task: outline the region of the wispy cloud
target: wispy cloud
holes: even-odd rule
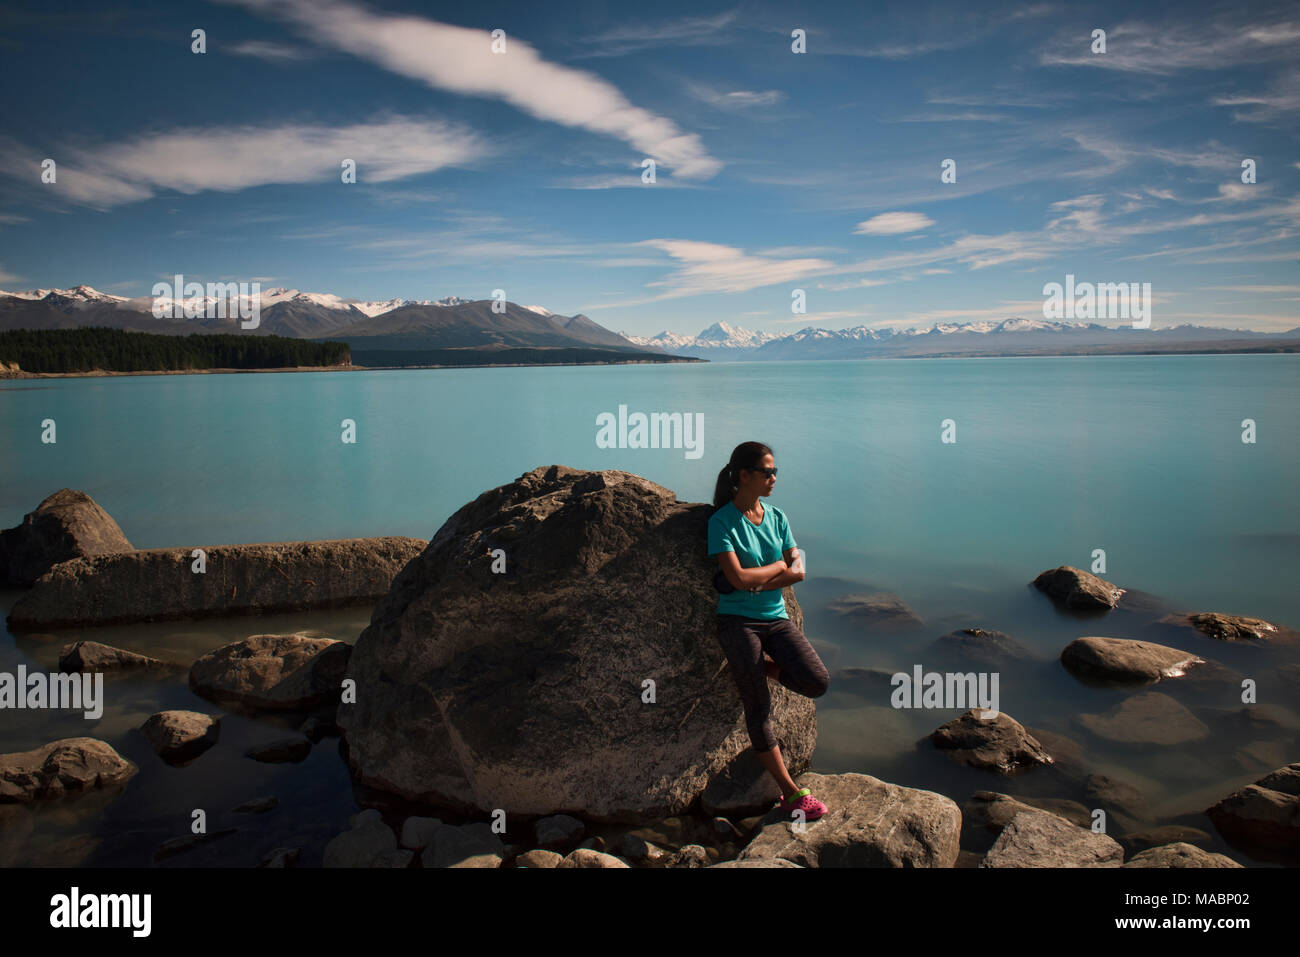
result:
[[[268,184],[341,183],[342,161],[349,158],[357,164],[357,183],[390,181],[472,161],[487,154],[488,148],[472,131],[445,123],[396,117],[375,122],[343,127],[287,125],[188,128],[141,136],[92,148],[69,148],[57,169],[57,181],[47,187],[57,200],[103,209],[149,198],[165,188],[192,195],[205,190],[235,191]],[[7,155],[8,169],[30,175],[39,168],[39,154],[25,147]]]
[[[764,91],[740,90],[723,90],[705,83],[688,83],[687,92],[694,98],[717,108],[727,110],[746,110],[777,105],[785,100],[785,94],[781,91],[773,89]]]
[[[723,45],[736,41],[735,32],[731,29],[738,19],[740,12],[738,8],[709,16],[687,17],[653,23],[631,22],[604,30],[598,33],[585,35],[580,38],[581,49],[574,55],[578,57],[599,57],[620,56],[639,51],[661,47],[704,46]]]
[[[917,212],[892,212],[880,214],[857,224],[852,232],[862,235],[893,235],[921,230],[933,225],[934,221],[924,214]]]
[[[1135,21],[1117,24],[1106,30],[1106,53],[1091,53],[1091,30],[1074,28],[1058,32],[1038,57],[1043,65],[1078,66],[1145,74],[1170,75],[1192,70],[1219,70],[1236,65],[1293,59],[1295,43],[1300,37],[1300,20],[1285,16],[1266,23],[1245,22],[1240,12],[1211,21],[1182,19],[1151,23]]]
[[[464,95],[499,99],[538,119],[617,138],[644,155],[651,156],[685,178],[707,178],[717,173],[723,164],[710,156],[697,135],[682,132],[672,121],[632,104],[617,87],[595,74],[549,61],[524,39],[507,35],[505,53],[493,53],[490,31],[451,25],[415,15],[388,15],[347,0],[223,0],[283,18],[314,41],[351,54],[437,89]]]
[[[290,62],[308,59],[314,56],[314,52],[301,47],[260,40],[246,40],[222,49],[223,51],[235,55],[260,59],[271,62]]]

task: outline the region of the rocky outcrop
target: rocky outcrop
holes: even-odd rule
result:
[[[1093,574],[1071,566],[1063,566],[1040,573],[1032,584],[1062,606],[1072,610],[1086,610],[1109,609],[1116,607],[1125,591]]]
[[[70,559],[131,551],[133,547],[111,516],[83,491],[64,488],[47,497],[15,527],[0,531],[0,570],[5,570],[7,585],[30,586],[53,566]]]
[[[139,729],[156,753],[167,762],[177,764],[191,760],[215,744],[219,736],[220,719],[198,712],[183,710],[171,710],[156,713],[149,717]]]
[[[257,635],[219,648],[200,657],[191,667],[188,684],[196,694],[215,702],[236,704],[251,710],[304,711],[337,702],[351,649],[347,643],[334,639],[310,637],[298,634],[276,635]]]
[[[1140,640],[1090,636],[1076,639],[1064,648],[1060,657],[1065,667],[1078,676],[1092,680],[1122,682],[1155,682],[1163,679],[1182,676],[1193,666],[1205,664],[1204,659],[1179,649]]]
[[[1205,812],[1222,835],[1231,842],[1251,848],[1266,848],[1293,862],[1300,859],[1300,763],[1293,763],[1269,773],[1252,784],[1234,792],[1211,807]]]
[[[26,803],[115,786],[124,782],[138,772],[138,766],[119,755],[107,742],[87,737],[76,737],[58,740],[26,752],[0,754],[0,803]]]
[[[1009,821],[979,866],[992,868],[1120,867],[1123,861],[1123,849],[1117,842],[1107,836],[1073,824],[1057,815],[1037,810],[1021,810]]]
[[[973,708],[958,718],[944,724],[931,734],[930,740],[938,749],[948,752],[953,759],[971,766],[991,770],[1001,774],[1010,774],[1032,767],[1052,764],[1053,760],[1040,743],[1029,734],[1024,727],[1008,715],[999,712],[995,718],[988,718],[989,711]]]
[[[806,773],[795,779],[798,786],[807,788],[828,807],[826,814],[797,828],[789,813],[775,808],[760,821],[758,833],[736,860],[749,861],[781,858],[804,867],[952,867],[958,858],[962,815],[954,801],[934,792],[897,786],[867,775],[852,773],[829,775]]]
[[[1190,844],[1181,842],[1161,845],[1138,853],[1122,866],[1126,868],[1240,868],[1243,866],[1224,855],[1210,852]]]
[[[192,571],[196,559],[191,548],[147,549],[77,558],[54,565],[14,605],[7,620],[11,628],[26,630],[306,610],[375,602],[385,594],[397,573],[427,544],[419,539],[395,536],[343,540],[210,546],[205,548],[205,572]]]
[[[1087,808],[1077,802],[1063,799],[1024,797],[1018,798],[997,792],[983,790],[974,792],[969,801],[962,808],[962,848],[970,851],[987,852],[1009,822],[1020,812],[1037,810],[1054,814],[1076,826],[1087,827],[1091,824],[1091,815]]]
[[[565,811],[592,821],[636,821],[675,814],[693,803],[717,774],[750,746],[739,698],[716,637],[717,594],[711,583],[714,566],[705,554],[711,505],[678,502],[672,491],[624,470],[583,471],[557,465],[535,469],[506,485],[487,491],[452,515],[423,552],[402,570],[355,644],[347,675],[356,681],[357,701],[337,709],[350,767],[359,783],[422,805],[476,814],[503,807],[510,815],[539,816]],[[773,721],[793,774],[806,768],[816,740],[815,703],[772,682]],[[788,587],[784,593],[790,620],[802,628],[802,612]]]
[[[94,641],[78,641],[66,645],[61,649],[58,664],[58,671],[63,673],[132,671],[139,670],[168,670],[178,666],[147,656]]]

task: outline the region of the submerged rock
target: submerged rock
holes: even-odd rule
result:
[[[0,531],[0,567],[6,570],[6,585],[31,586],[56,564],[76,558],[131,551],[133,547],[112,517],[89,496],[80,491],[64,488],[47,497],[15,527]]]
[[[1125,591],[1093,574],[1071,566],[1062,566],[1040,573],[1032,584],[1065,608],[1075,610],[1108,609],[1115,608]]]
[[[1152,691],[1138,694],[1124,700],[1104,714],[1085,714],[1078,716],[1079,723],[1097,736],[1115,743],[1134,746],[1172,746],[1190,743],[1209,737],[1210,729],[1189,710],[1169,696]]]
[[[64,646],[60,652],[57,671],[65,673],[127,671],[132,670],[168,670],[178,666],[147,656],[94,641],[78,641]]]
[[[125,782],[139,771],[138,766],[120,755],[107,742],[87,737],[72,737],[58,740],[26,752],[0,754],[0,802],[25,803],[106,788]]]
[[[1300,763],[1293,763],[1269,773],[1252,784],[1233,792],[1205,812],[1222,835],[1231,842],[1253,848],[1263,848],[1274,852],[1293,862],[1300,859]]]
[[[1167,627],[1191,629],[1206,637],[1223,641],[1294,641],[1300,637],[1300,632],[1256,618],[1208,612],[1200,613],[1177,613],[1164,616],[1155,624]]]
[[[829,610],[858,622],[882,629],[909,629],[922,627],[923,623],[898,595],[887,592],[867,594],[853,594],[844,596],[830,603]]]
[[[357,701],[337,708],[355,781],[417,804],[477,814],[500,808],[525,816],[567,812],[594,821],[638,821],[679,812],[694,803],[714,777],[750,746],[739,697],[716,636],[717,594],[711,583],[714,566],[705,554],[711,505],[680,503],[671,490],[622,470],[583,471],[557,465],[535,469],[506,485],[488,491],[450,516],[424,552],[399,574],[354,647],[347,675],[356,681]],[[817,738],[814,702],[771,682],[772,718],[793,774],[806,767]],[[802,614],[790,588],[783,590],[790,620],[802,628]]]

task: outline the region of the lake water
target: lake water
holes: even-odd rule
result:
[[[112,515],[137,548],[403,535],[429,539],[454,511],[483,492],[544,464],[630,470],[672,489],[681,501],[707,501],[734,444],[753,439],[772,446],[780,472],[773,495],[807,556],[808,579],[797,587],[807,634],[833,673],[832,690],[819,704],[818,772],[860,771],[900,784],[940,790],[961,804],[977,789],[1083,797],[1032,771],[1009,779],[963,767],[914,743],[961,710],[894,710],[884,694],[834,676],[843,667],[941,670],[929,643],[957,627],[1005,631],[1038,656],[1003,673],[999,708],[1024,724],[1066,736],[1082,746],[1088,768],[1135,784],[1155,823],[1187,823],[1215,833],[1199,810],[1277,766],[1300,759],[1300,694],[1277,675],[1278,666],[1300,662],[1300,647],[1235,645],[1164,630],[1133,614],[1084,619],[1059,611],[1027,583],[1058,564],[1091,568],[1094,549],[1105,549],[1107,580],[1158,596],[1176,609],[1242,614],[1300,627],[1300,498],[1300,356],[1262,355],[831,361],[81,378],[8,382],[0,390],[0,527],[14,526],[47,495],[65,486],[87,492]],[[275,846],[298,844],[308,865],[357,808],[335,739],[325,739],[301,765],[262,765],[242,757],[244,745],[273,735],[264,722],[227,717],[219,745],[186,769],[163,766],[133,729],[161,708],[214,709],[189,692],[183,677],[116,681],[100,721],[51,712],[0,711],[0,752],[24,751],[65,735],[101,737],[142,768],[121,795],[0,813],[0,863],[146,864],[158,842],[187,832],[191,808],[207,808],[210,827],[242,826],[229,838],[165,861],[163,866],[248,865]],[[1086,634],[1149,638],[1192,650],[1258,681],[1259,702],[1286,707],[1265,723],[1243,720],[1237,690],[1159,684],[1212,729],[1196,746],[1126,748],[1089,735],[1077,716],[1105,712],[1134,690],[1086,687],[1056,660],[1065,643]],[[0,670],[54,666],[61,645],[81,637],[183,659],[255,633],[316,629],[352,642],[369,621],[369,607],[338,612],[79,630],[0,637]],[[703,413],[703,456],[689,459],[686,449],[598,449],[596,417],[632,411]],[[920,629],[867,628],[827,607],[845,594],[895,592],[924,623]],[[282,803],[267,815],[232,814],[235,804],[273,792]],[[40,442],[44,419],[57,422],[57,444]],[[340,442],[344,419],[356,422],[356,444]],[[1257,863],[1214,837],[1208,847]],[[956,442],[941,442],[944,419],[955,422]],[[1256,442],[1241,441],[1245,419],[1255,422]],[[21,593],[0,592],[5,613]]]

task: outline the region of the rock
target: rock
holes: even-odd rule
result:
[[[1253,848],[1267,848],[1292,861],[1300,859],[1300,763],[1293,763],[1269,773],[1255,782],[1228,795],[1205,812],[1218,830],[1229,842]]]
[[[402,567],[427,545],[422,540],[397,536],[327,541],[206,546],[206,573],[192,572],[192,547],[122,551],[68,559],[52,567],[10,608],[9,627],[30,630],[299,611],[377,602]]]
[[[421,851],[431,843],[435,832],[443,826],[441,820],[429,817],[413,816],[405,820],[402,827],[400,842],[400,847]]]
[[[597,835],[592,835],[585,840],[578,846],[584,849],[594,850],[604,853],[607,849],[607,843],[604,837]]]
[[[666,862],[666,866],[677,868],[701,868],[710,866],[714,863],[705,847],[697,844],[691,844],[683,847],[670,856]]]
[[[1293,641],[1300,637],[1300,633],[1284,626],[1279,626],[1261,619],[1209,612],[1205,613],[1175,613],[1164,616],[1156,623],[1162,626],[1191,629],[1206,637],[1223,641]]]
[[[381,811],[375,808],[366,808],[350,816],[348,822],[349,827],[354,829],[372,824],[380,824],[385,823]]]
[[[282,738],[249,747],[245,752],[245,756],[264,763],[298,763],[305,759],[311,751],[311,742],[304,736]]]
[[[1085,768],[1085,760],[1083,748],[1073,739],[1064,735],[1038,727],[1025,726],[1026,732],[1037,741],[1053,759],[1053,766],[1067,775],[1082,776]]]
[[[411,867],[415,858],[415,851],[400,848],[382,852],[370,864],[370,868],[404,868]]]
[[[1209,852],[1188,843],[1174,843],[1162,845],[1140,852],[1122,866],[1127,868],[1156,867],[1240,868],[1243,866],[1222,854]]]
[[[1071,566],[1062,566],[1042,573],[1033,581],[1033,586],[1044,592],[1057,603],[1071,610],[1110,609],[1115,608],[1125,591],[1092,574]]]
[[[86,736],[60,739],[30,751],[0,754],[0,803],[25,803],[106,788],[123,783],[138,772],[138,766],[120,755],[106,742]]]
[[[1083,714],[1078,716],[1077,721],[1096,736],[1115,743],[1133,746],[1174,746],[1204,739],[1209,736],[1209,728],[1188,709],[1169,696],[1153,691],[1134,695],[1124,700],[1104,714]]]
[[[111,516],[83,491],[64,488],[47,497],[15,527],[0,531],[0,549],[6,556],[7,584],[22,587],[31,586],[56,564],[76,558],[131,551],[133,547]]]
[[[152,714],[139,729],[149,742],[155,753],[169,763],[182,763],[193,759],[215,744],[219,738],[220,719],[198,712],[182,710],[171,710]]]
[[[632,833],[626,833],[620,839],[616,848],[619,857],[635,863],[659,862],[669,858],[668,852],[656,845]]]
[[[1109,837],[1075,825],[1053,814],[1033,810],[1019,812],[1007,824],[980,866],[988,868],[1031,867],[1047,868],[1062,867],[1120,867],[1123,860],[1123,848]]]
[[[1192,666],[1205,664],[1204,659],[1171,647],[1138,640],[1091,636],[1076,639],[1066,646],[1061,653],[1061,661],[1072,673],[1086,678],[1126,682],[1155,682],[1162,679],[1183,676]]]
[[[1053,764],[1053,760],[1038,741],[1028,734],[1025,728],[1007,714],[1001,712],[993,719],[980,717],[989,713],[982,709],[973,709],[939,727],[929,736],[936,748],[946,751],[955,759],[971,766],[995,771],[1001,774],[1011,774],[1030,767]]]
[[[258,867],[279,868],[297,867],[300,855],[300,848],[288,848],[283,847],[274,849],[263,857]]]
[[[223,646],[200,657],[190,669],[189,686],[197,695],[222,703],[231,702],[256,710],[309,710],[338,699],[351,648],[342,641],[291,634],[284,635],[264,634]]]
[[[273,795],[256,798],[245,802],[234,809],[235,813],[264,813],[273,809],[278,806],[278,798]]]
[[[564,860],[563,856],[553,851],[542,849],[534,849],[518,856],[515,861],[515,867],[544,868],[555,868]]]
[[[1020,812],[1037,810],[1054,814],[1076,826],[1090,827],[1091,817],[1087,808],[1077,802],[1064,799],[1020,798],[988,790],[975,791],[962,810],[962,847],[966,850],[985,852],[990,848],[1005,827]]]
[[[396,837],[391,829],[380,819],[357,815],[352,819],[358,823],[349,830],[341,833],[326,844],[323,857],[323,866],[328,868],[337,867],[370,867],[380,855],[397,849]]]
[[[712,865],[710,869],[719,868],[800,868],[801,866],[785,859],[777,858],[765,858],[761,859],[736,860],[727,861]]]
[[[1123,846],[1127,854],[1131,856],[1163,845],[1209,843],[1212,837],[1202,829],[1181,825],[1165,825],[1128,833],[1116,839]]]
[[[984,664],[994,666],[1021,661],[1031,660],[1036,657],[1030,649],[1015,639],[1001,632],[976,628],[966,628],[953,631],[935,640],[927,649],[927,655],[940,661]]]
[[[627,868],[629,865],[615,856],[584,848],[580,848],[575,850],[561,860],[556,866],[560,868]]]
[[[536,842],[539,848],[552,849],[576,844],[584,837],[585,827],[582,821],[569,815],[560,814],[542,818],[535,823]]]
[[[895,630],[923,627],[923,623],[899,596],[885,591],[867,594],[853,594],[844,596],[830,603],[828,610],[875,628]]]
[[[105,672],[136,670],[168,670],[178,666],[154,658],[93,641],[77,641],[64,646],[60,652],[57,670],[62,673]]]
[[[557,465],[535,469],[511,483],[486,492],[451,515],[423,553],[403,568],[356,643],[347,673],[357,684],[357,704],[340,705],[337,719],[347,742],[347,760],[357,783],[417,804],[484,815],[499,807],[525,817],[569,812],[593,822],[633,822],[680,812],[695,803],[712,778],[749,747],[742,707],[716,637],[714,568],[702,549],[712,506],[678,502],[672,491],[626,471],[582,471]],[[814,701],[772,683],[773,720],[785,742],[783,753],[792,767],[806,767],[817,739]],[[790,620],[802,627],[802,614],[789,587],[784,593]],[[491,549],[506,550],[508,572],[493,574]],[[658,687],[656,703],[643,702],[647,678]]]
[[[457,826],[445,824],[433,832],[432,841],[422,852],[423,867],[494,868],[500,867],[505,854],[504,844],[487,823],[478,823]]]
[[[240,828],[228,827],[200,834],[189,834],[176,837],[163,842],[153,853],[152,859],[155,864],[172,856],[192,850],[198,846],[219,840],[237,832]]]
[[[796,785],[807,788],[828,807],[826,814],[797,831],[789,814],[775,808],[765,816],[753,841],[740,853],[738,860],[783,858],[805,867],[952,867],[958,856],[961,825],[961,812],[953,801],[937,793],[897,786],[867,775],[852,773],[829,775],[806,773],[795,779]]]

